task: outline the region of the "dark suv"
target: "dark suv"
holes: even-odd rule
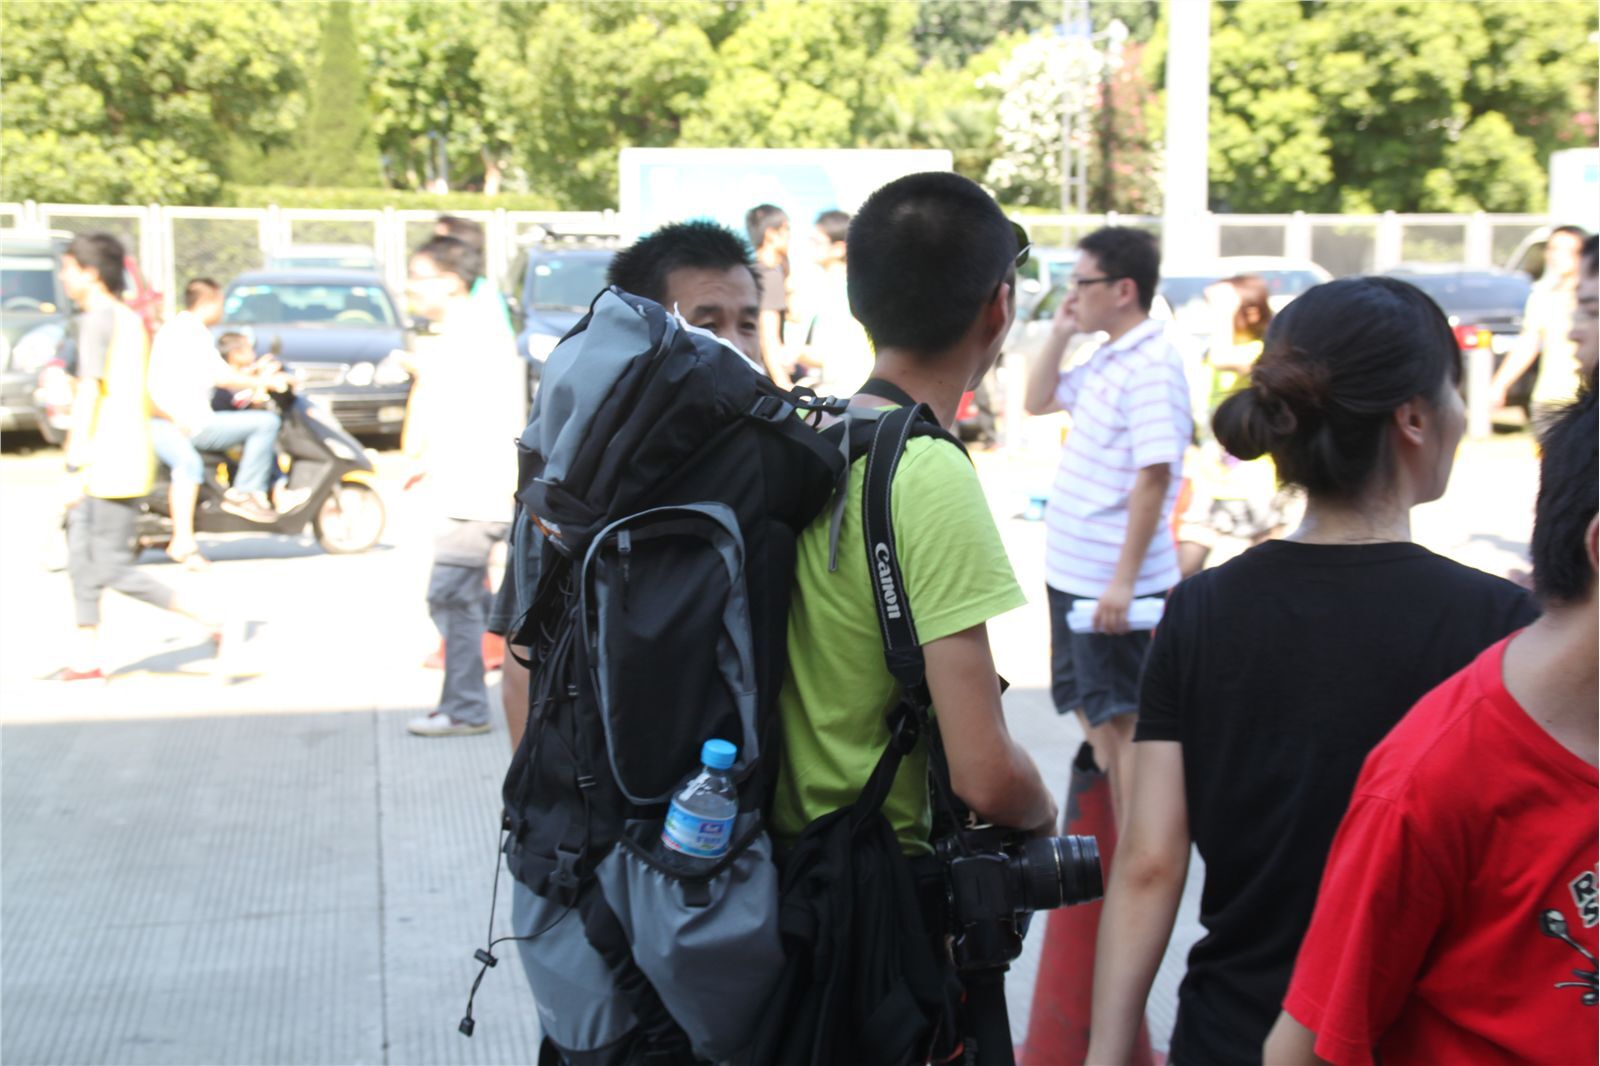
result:
[[[508,300],[518,325],[517,344],[519,353],[528,361],[530,394],[546,359],[559,340],[586,314],[595,296],[605,287],[607,271],[616,252],[614,238],[592,237],[563,240],[556,239],[521,250],[507,276]]]

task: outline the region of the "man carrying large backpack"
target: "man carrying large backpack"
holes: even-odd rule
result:
[[[851,232],[851,306],[877,343],[876,375],[848,405],[781,389],[758,373],[741,347],[697,326],[697,300],[650,300],[612,286],[552,353],[523,438],[511,570],[523,590],[508,640],[530,664],[527,724],[503,786],[507,866],[515,879],[511,922],[551,1055],[573,1064],[715,1061],[908,1064],[951,1053],[962,1031],[954,966],[945,948],[944,861],[933,856],[930,784],[937,781],[947,814],[963,804],[983,821],[1041,834],[1053,828],[1056,809],[1033,764],[1006,729],[984,623],[1023,602],[972,466],[949,432],[961,394],[993,364],[1014,315],[1015,268],[1026,244],[990,198],[966,178],[925,173],[890,184],[869,199]],[[709,739],[738,754],[726,773],[738,796],[689,861],[662,844],[664,817]],[[962,839],[963,860],[995,870]],[[721,272],[746,291],[742,262]],[[498,938],[476,954],[488,969]]]
[[[929,436],[909,441],[894,480],[892,525],[955,793],[976,813],[993,824],[1049,832],[1057,810],[1031,758],[1008,734],[985,623],[1024,603],[972,463],[956,446]],[[942,426],[953,426],[960,398],[993,366],[1013,317],[1018,237],[994,201],[974,183],[952,173],[924,173],[900,179],[875,192],[851,222],[848,241],[850,307],[875,343],[874,378],[931,407]],[[876,607],[877,585],[860,542],[864,461],[852,466],[834,572],[829,570],[830,523],[819,520],[801,536],[789,625],[789,671],[779,696],[785,748],[774,808],[774,831],[780,847],[794,840],[807,823],[856,799],[889,739],[884,717],[896,702],[897,685],[885,666]],[[883,807],[908,854],[929,852],[930,808],[925,747],[905,758]],[[885,406],[880,391],[858,393],[850,403],[869,409]]]

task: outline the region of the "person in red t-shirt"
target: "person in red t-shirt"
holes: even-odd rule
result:
[[[1489,648],[1476,661],[1425,697],[1369,756],[1330,854],[1311,926],[1303,942],[1281,1015],[1264,1047],[1266,1063],[1595,1063],[1599,905],[1597,894],[1597,734],[1597,539],[1597,403],[1592,374],[1588,389],[1544,434],[1540,489],[1532,544],[1535,590],[1546,611],[1534,624]]]

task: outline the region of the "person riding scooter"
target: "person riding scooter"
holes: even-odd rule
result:
[[[279,424],[278,414],[267,410],[213,411],[210,401],[215,387],[238,388],[261,386],[278,393],[288,388],[289,378],[280,372],[260,380],[236,370],[221,358],[208,329],[222,318],[223,296],[220,286],[208,278],[196,278],[185,286],[185,310],[164,325],[153,343],[148,386],[155,414],[150,428],[156,453],[172,472],[168,510],[173,520],[173,535],[166,552],[175,560],[192,566],[205,565],[194,538],[194,512],[202,474],[201,451],[222,451],[243,444],[236,483],[224,491],[221,508],[255,523],[272,523],[278,515],[266,500]]]
[[[229,485],[222,472],[228,469],[231,457],[221,452],[203,452],[193,520],[195,531],[211,533],[245,532],[302,535],[309,528],[326,551],[337,554],[362,552],[377,542],[385,525],[385,508],[374,486],[375,468],[362,446],[322,406],[295,393],[292,388],[269,395],[274,415],[280,424],[272,452],[287,459],[286,486],[278,493],[282,507],[266,523],[239,515],[225,507]],[[176,535],[176,525],[167,511],[169,471],[161,470],[155,490],[143,500],[137,532],[141,543],[152,546],[163,545]]]

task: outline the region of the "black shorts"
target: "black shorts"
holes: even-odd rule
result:
[[[1051,625],[1052,697],[1058,713],[1065,714],[1082,709],[1090,725],[1101,725],[1112,718],[1137,711],[1140,674],[1153,632],[1149,630],[1135,630],[1124,634],[1074,633],[1067,624],[1067,616],[1075,601],[1092,597],[1081,597],[1052,588],[1047,588]]]

